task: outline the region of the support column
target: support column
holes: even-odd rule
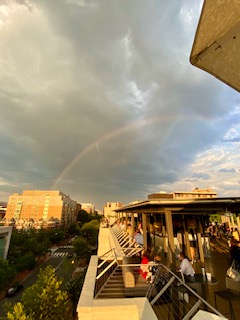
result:
[[[135,230],[134,219],[134,213],[131,213],[131,236],[133,239]]]
[[[231,215],[231,220],[232,226],[234,229],[235,224],[233,215]]]
[[[176,271],[176,261],[174,245],[174,238],[173,229],[172,216],[172,212],[168,210],[166,210],[165,213],[166,224],[168,239],[168,259],[171,265],[172,270],[175,271]]]
[[[202,232],[202,229],[198,218],[197,221],[197,236],[198,246],[197,246],[199,251],[200,259],[201,263],[204,264],[205,262],[203,249],[201,236]]]
[[[189,237],[189,233],[188,233],[185,219],[183,219],[183,220],[184,236],[186,248],[185,251],[185,253],[190,260],[191,258],[190,244]]]
[[[237,221],[238,230],[240,233],[240,222],[239,215],[236,219]]]
[[[146,218],[146,214],[144,213],[142,213],[142,220],[143,236],[143,244],[145,249],[149,248],[147,246],[147,229]]]

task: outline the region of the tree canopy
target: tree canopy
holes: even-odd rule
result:
[[[0,290],[4,288],[15,275],[15,269],[10,265],[8,264],[10,263],[2,258],[0,258]]]
[[[64,320],[69,318],[69,301],[67,292],[61,290],[62,281],[58,280],[55,274],[55,270],[52,266],[47,266],[44,270],[40,270],[37,282],[30,287],[26,289],[21,299],[21,302],[14,306],[13,311],[7,313],[7,319],[14,320],[20,319],[23,320],[40,320],[44,319],[53,320]]]

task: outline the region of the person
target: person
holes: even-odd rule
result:
[[[146,280],[146,279],[148,272],[148,270],[149,256],[147,252],[147,251],[144,250],[142,254],[141,265],[140,269],[140,273],[145,280]]]
[[[239,235],[238,229],[236,228],[235,228],[232,233],[232,237],[233,236],[235,240],[239,241],[240,240]]]
[[[155,255],[154,258],[154,260],[149,262],[148,265],[148,272],[146,278],[146,283],[148,283],[152,284],[157,271],[158,265],[161,261],[161,257],[159,255]]]
[[[178,257],[179,261],[181,261],[180,267],[179,268],[179,272],[186,278],[191,281],[191,280],[194,281],[194,276],[195,272],[193,268],[191,263],[190,262],[186,257],[184,253],[180,253]]]
[[[233,237],[232,237],[230,241],[230,248],[229,250],[231,258],[231,264],[234,260],[235,262],[239,268],[240,266],[240,242],[238,241]]]
[[[141,245],[143,245],[143,235],[139,232],[141,231],[137,230],[135,235],[134,238],[137,243]]]
[[[140,234],[144,234],[143,233],[142,223],[140,222],[139,221],[137,229],[140,233]]]

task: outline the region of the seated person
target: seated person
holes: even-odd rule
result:
[[[141,262],[140,273],[145,280],[146,280],[146,279],[148,272],[149,255],[147,252],[148,251],[143,251],[142,256]]]
[[[152,284],[157,271],[158,265],[161,261],[161,257],[159,255],[155,255],[154,257],[154,261],[150,261],[148,264],[148,272],[146,278],[146,283],[148,283]]]
[[[194,276],[195,272],[193,268],[191,263],[190,262],[186,257],[184,253],[180,253],[178,257],[178,258],[181,262],[179,270],[186,280],[190,281],[194,281]]]

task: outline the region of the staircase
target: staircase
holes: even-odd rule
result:
[[[116,268],[114,272],[112,274],[108,279],[99,292],[95,298],[100,299],[108,299],[125,298],[124,285],[122,273],[122,269],[120,268]]]

